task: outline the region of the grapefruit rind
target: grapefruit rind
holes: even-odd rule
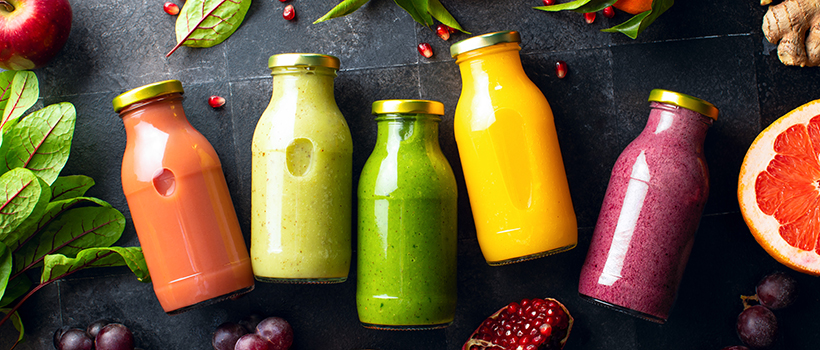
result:
[[[807,125],[813,117],[820,115],[820,99],[805,104],[791,111],[778,119],[762,131],[752,143],[744,159],[740,170],[738,186],[738,199],[742,215],[753,236],[765,251],[779,262],[795,270],[816,276],[820,274],[820,256],[814,251],[802,250],[790,245],[780,236],[779,229],[781,225],[773,216],[763,213],[758,205],[755,190],[755,183],[759,174],[767,169],[769,163],[776,154],[773,147],[775,139],[788,128],[797,124]]]

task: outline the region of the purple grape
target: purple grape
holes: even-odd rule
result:
[[[246,317],[239,321],[239,324],[246,328],[248,333],[255,332],[257,326],[261,321],[264,318],[259,314],[254,313]]]
[[[87,331],[77,328],[72,328],[65,331],[60,338],[57,348],[57,350],[90,350],[94,349],[94,340],[85,332]]]
[[[777,310],[783,308],[792,304],[796,297],[797,282],[794,278],[782,272],[775,272],[764,277],[758,284],[756,288],[756,293],[760,303],[772,310]]]
[[[95,321],[88,326],[86,330],[86,331],[92,338],[96,338],[97,335],[102,328],[106,325],[110,323],[110,321],[105,319],[101,319],[96,321]]]
[[[261,321],[256,328],[256,333],[273,344],[272,350],[286,350],[290,348],[293,342],[293,331],[289,323],[281,317],[270,317]]]
[[[737,332],[739,337],[742,342],[751,348],[756,349],[765,349],[769,347],[774,343],[778,328],[776,318],[772,311],[761,305],[756,305],[746,309],[739,314],[737,321]]]
[[[132,332],[125,326],[119,323],[111,323],[106,325],[100,330],[95,339],[96,346],[96,350],[134,350],[135,346]]]
[[[255,333],[248,333],[239,338],[239,339],[236,343],[234,350],[274,350],[273,344],[268,341],[259,335]]]
[[[62,337],[65,332],[71,328],[72,327],[65,326],[58,328],[55,332],[53,336],[53,344],[55,348],[56,349],[60,349],[60,345],[59,344]]]
[[[248,333],[248,330],[244,327],[236,323],[230,322],[226,322],[218,326],[213,335],[212,344],[215,350],[233,350],[239,338]]]

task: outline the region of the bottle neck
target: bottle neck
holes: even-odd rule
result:
[[[333,102],[335,105],[334,90],[334,79],[337,75],[336,69],[325,67],[300,67],[276,67],[272,69],[273,82],[272,103],[296,103],[305,99],[309,98],[316,101]]]
[[[515,42],[492,45],[492,46],[470,51],[457,55],[456,62],[459,66],[463,82],[466,84],[470,82],[481,84],[488,82],[491,79],[502,79],[520,74],[525,76],[519,54],[520,48],[519,44]]]
[[[181,127],[190,127],[182,105],[182,94],[178,93],[172,93],[155,97],[131,104],[119,112],[124,124],[127,134],[131,135],[137,124],[144,123],[150,123],[155,129],[166,130]]]
[[[685,108],[670,104],[655,102],[651,102],[651,111],[646,126],[641,134],[641,137],[667,139],[672,143],[685,147],[690,148],[699,153],[703,153],[703,145],[707,131],[713,122],[713,119],[691,110]]]
[[[390,150],[395,150],[400,147],[411,148],[431,148],[440,149],[439,140],[439,123],[441,119],[437,116],[428,114],[381,114],[376,119],[378,127],[376,144],[376,148],[386,148]]]

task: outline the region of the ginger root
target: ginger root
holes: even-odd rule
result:
[[[820,66],[820,0],[786,0],[780,4],[769,6],[768,10],[763,19],[762,30],[767,40],[773,44],[778,44],[778,56],[783,64],[797,66]]]

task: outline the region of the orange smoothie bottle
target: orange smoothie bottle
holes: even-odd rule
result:
[[[140,87],[121,94],[113,100],[114,109],[122,118],[128,136],[122,164],[122,185],[151,277],[156,296],[166,313],[175,314],[217,302],[253,290],[254,282],[249,256],[217,154],[209,142],[188,122],[182,106],[183,87],[179,81],[169,80]]]
[[[478,241],[486,261],[491,265],[501,265],[537,258],[571,249],[577,244],[577,224],[550,106],[544,96],[523,71],[519,55],[520,34],[514,30],[481,35],[455,43],[450,50],[460,69],[462,80],[462,89],[455,113],[454,131],[476,227]]]

